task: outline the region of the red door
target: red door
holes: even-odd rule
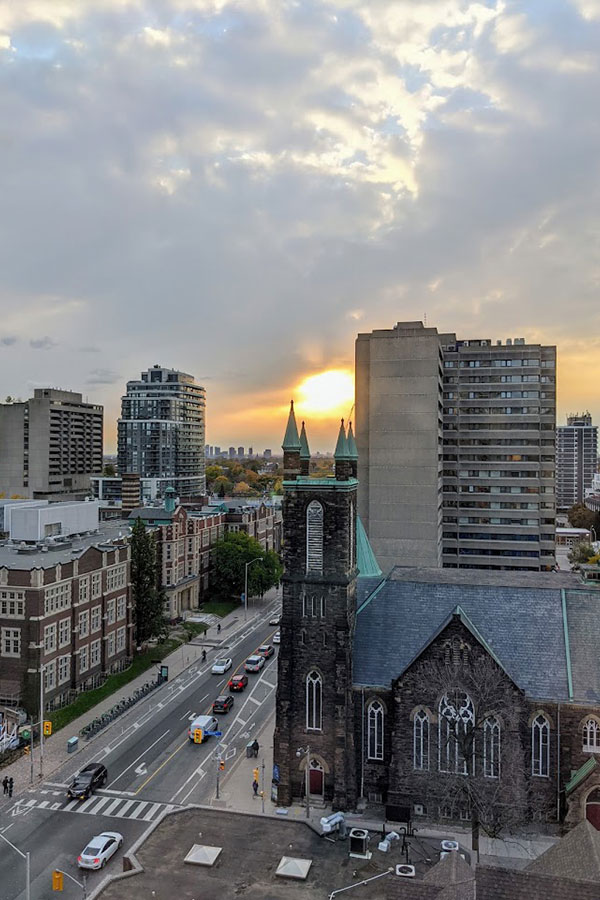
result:
[[[309,784],[310,794],[316,796],[323,796],[323,772],[322,768],[312,768],[311,766],[309,774]]]
[[[600,789],[595,789],[588,797],[586,803],[586,817],[596,829],[600,830]]]

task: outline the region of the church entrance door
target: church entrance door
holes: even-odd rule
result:
[[[586,817],[596,829],[600,830],[600,790],[598,788],[591,792],[586,801]]]
[[[324,770],[322,765],[315,759],[310,759],[309,776],[309,789],[311,797],[322,798],[324,793]]]

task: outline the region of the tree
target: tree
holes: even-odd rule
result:
[[[595,552],[594,548],[590,543],[584,542],[577,542],[568,553],[568,559],[572,566],[587,563],[595,557]]]
[[[272,551],[264,551],[260,543],[243,532],[231,532],[215,545],[214,593],[224,599],[239,599],[244,591],[245,581],[245,565],[255,560],[260,560],[248,568],[248,595],[262,595],[270,588],[279,583],[282,573],[282,568],[278,556]]]
[[[138,646],[149,639],[162,636],[166,630],[166,621],[164,615],[165,594],[160,584],[157,562],[156,543],[154,534],[148,531],[141,519],[137,518],[132,528],[131,547],[131,574],[132,596],[135,611],[136,641]]]
[[[567,516],[569,522],[572,527],[589,529],[592,527],[598,528],[599,523],[597,514],[588,508],[582,503],[577,503],[569,509]]]
[[[109,463],[104,466],[102,472],[102,476],[111,478],[116,477],[116,470],[114,465]]]
[[[212,490],[220,496],[225,496],[231,494],[233,490],[233,483],[226,477],[222,475],[215,479],[212,485]],[[223,489],[223,493],[221,493],[221,489]]]
[[[249,493],[250,489],[249,485],[245,481],[241,481],[236,483],[234,487],[234,491],[233,491],[235,495],[245,494]]]
[[[484,651],[475,647],[467,659],[451,650],[450,659],[422,662],[402,679],[401,692],[412,692],[415,697],[435,697],[439,719],[436,727],[438,748],[426,778],[427,799],[433,806],[448,807],[454,817],[458,818],[458,811],[470,810],[473,846],[477,851],[480,829],[493,839],[515,827],[546,814],[547,806],[532,789],[529,739],[521,729],[527,718],[527,706],[523,692],[515,686],[500,666]],[[414,772],[409,777],[414,788]]]

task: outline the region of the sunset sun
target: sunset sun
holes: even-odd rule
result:
[[[338,369],[327,371],[307,377],[302,381],[297,390],[298,405],[303,413],[315,415],[347,414],[354,400],[354,381],[352,373],[346,370]]]

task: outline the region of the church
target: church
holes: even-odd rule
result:
[[[310,801],[350,812],[370,806],[393,821],[430,821],[481,825],[491,835],[525,825],[569,828],[586,818],[600,828],[600,588],[577,574],[395,567],[385,577],[379,569],[357,514],[357,452],[352,429],[341,423],[331,477],[310,477],[310,451],[304,422],[299,434],[292,403],[283,444],[284,457],[283,542],[284,577],[273,761],[279,770],[278,801],[283,806],[310,794]]]

